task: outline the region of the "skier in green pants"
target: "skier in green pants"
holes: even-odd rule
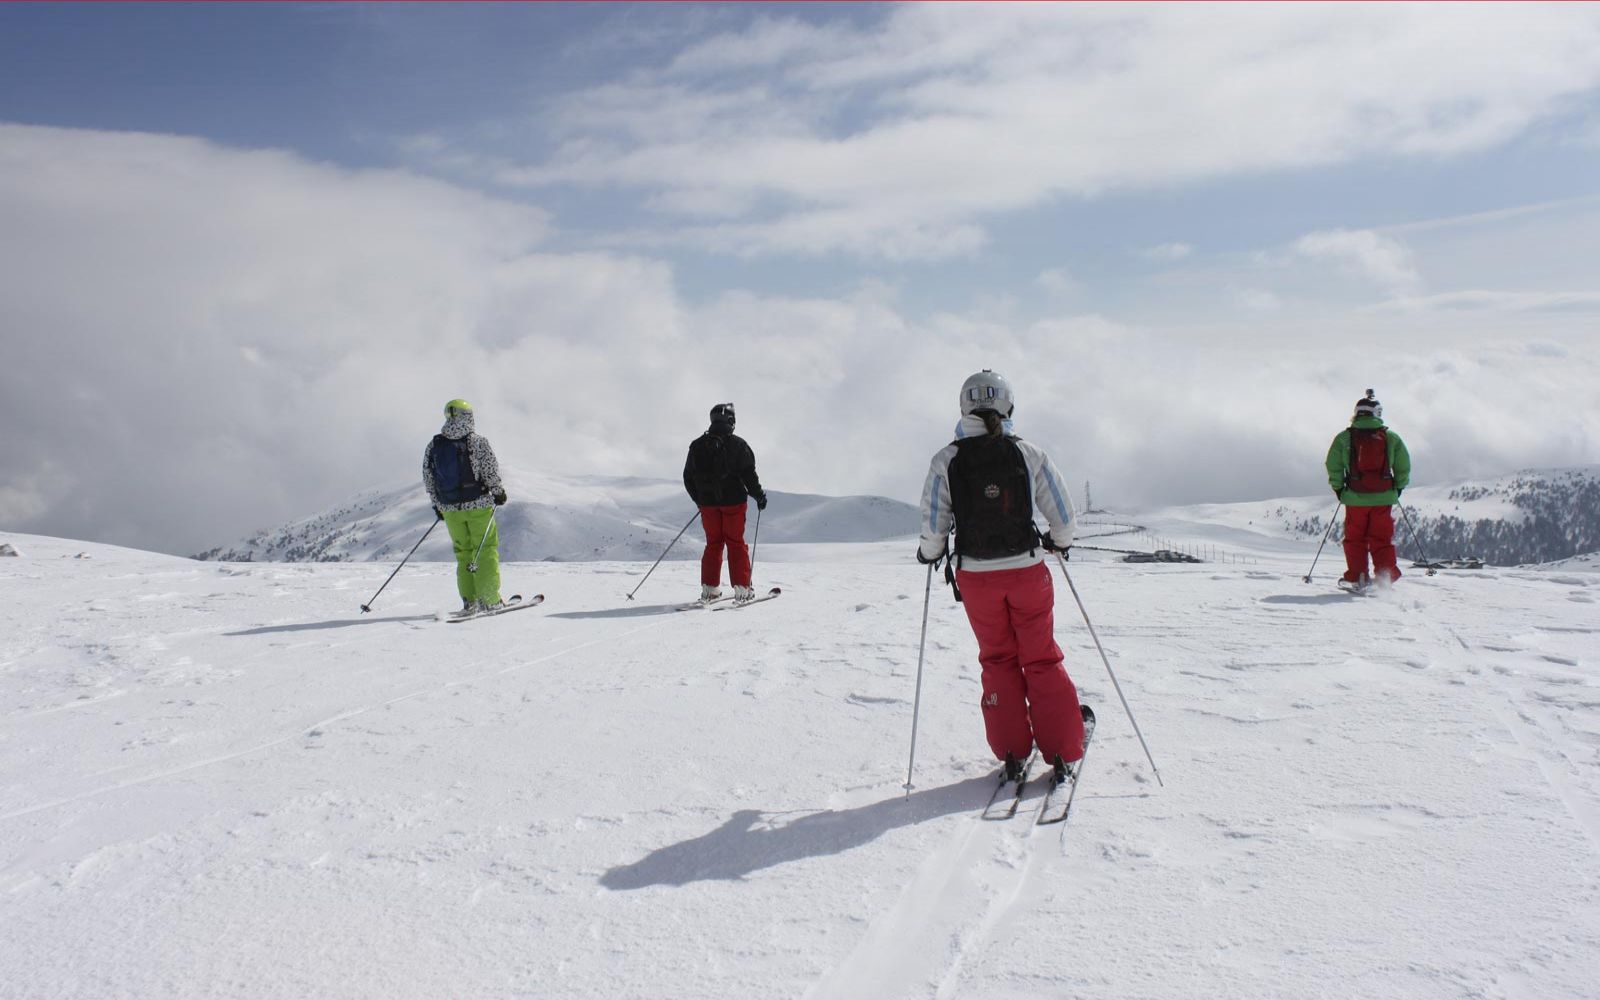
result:
[[[507,501],[494,452],[486,439],[474,432],[474,411],[467,401],[455,398],[445,405],[446,420],[440,433],[429,442],[424,454],[423,481],[437,516],[446,522],[457,562],[457,584],[464,607],[454,614],[464,616],[501,606],[497,533],[493,519],[494,508]],[[476,570],[469,569],[476,560]]]

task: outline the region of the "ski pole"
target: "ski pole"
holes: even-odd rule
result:
[[[636,587],[626,595],[626,599],[633,600],[636,592],[649,577],[671,549],[687,530],[701,514],[699,508],[669,544]]]
[[[762,508],[758,506],[754,535],[751,546],[751,561],[752,581],[754,571],[756,551],[759,539],[759,530]]]
[[[1063,574],[1067,581],[1094,642],[1111,679],[1117,694],[1150,763],[1159,785],[1164,786],[1161,776],[1129,706],[1079,595],[1068,572],[1065,560],[1058,550],[1056,555]]]
[[[495,508],[491,508],[491,518],[489,524],[484,533],[472,560],[467,567],[469,573],[476,573],[478,570],[478,560],[481,555],[482,550],[489,534],[495,530]]]
[[[931,591],[934,563],[928,563],[924,608],[922,622],[915,690],[910,752],[907,780],[904,786],[908,798],[913,787],[912,781],[917,733],[917,727],[920,709],[920,696]]]
[[[359,606],[362,613],[370,612],[370,604],[374,602],[383,590],[420,546],[423,542],[442,519],[437,517],[407,555],[389,576],[375,594],[365,603]]]
[[[1303,582],[1308,583],[1312,581],[1312,572],[1329,537],[1333,526],[1336,520],[1338,511],[1342,503],[1342,499],[1337,504],[1330,516],[1330,520],[1322,541],[1319,546],[1308,573],[1303,578]]]
[[[1421,547],[1418,536],[1403,505],[1399,504],[1397,499],[1397,504],[1412,540],[1413,546],[1418,553],[1426,570],[1426,576],[1436,576],[1436,570]]]

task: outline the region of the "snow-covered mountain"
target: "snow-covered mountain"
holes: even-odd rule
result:
[[[645,478],[512,474],[505,478],[510,501],[497,512],[502,561],[655,560],[695,513],[680,482]],[[417,484],[390,490],[366,492],[339,506],[200,554],[197,558],[224,561],[359,561],[396,559],[408,552],[434,519],[424,488]],[[864,542],[911,535],[917,532],[917,510],[905,503],[877,496],[831,497],[769,490],[769,507],[761,513],[759,543],[808,542]],[[442,529],[432,532],[413,558],[422,561],[453,561],[448,537]],[[699,557],[697,528],[688,543],[675,546],[670,558],[686,559]],[[756,541],[756,509],[750,505],[746,537]]]
[[[1600,466],[1593,465],[1559,469],[1527,470],[1498,477],[1411,487],[1404,492],[1403,502],[1409,522],[1398,523],[1395,537],[1406,561],[1425,555],[1433,561],[1475,556],[1492,565],[1523,565],[1553,562],[1600,551]],[[1129,518],[1163,532],[1165,525],[1203,521],[1229,529],[1222,537],[1241,547],[1251,548],[1257,536],[1282,534],[1319,540],[1335,515],[1331,541],[1340,540],[1342,520],[1332,494],[1238,503],[1168,508]]]
[[[699,585],[695,566],[665,563],[632,603],[623,598],[649,562],[506,563],[507,585],[549,595],[541,608],[457,626],[434,618],[456,602],[452,566],[414,562],[361,614],[390,567],[367,563],[208,563],[62,539],[0,534],[17,551],[0,568],[0,999],[331,1000],[548,997],[563,1000],[959,1000],[1216,998],[1583,999],[1600,977],[1599,575],[1575,567],[1410,574],[1391,591],[1358,598],[1301,579],[1318,540],[1190,514],[1150,523],[1176,545],[1250,552],[1248,565],[1128,564],[1111,552],[1075,551],[1069,569],[1165,781],[1159,786],[1059,573],[1056,626],[1072,676],[1100,722],[1068,825],[1035,828],[1036,784],[1010,822],[978,820],[996,773],[983,737],[975,646],[963,609],[937,581],[931,592],[913,787],[905,785],[926,577],[905,543],[775,545],[761,572],[783,598],[727,613],[671,610]]]
[[[1400,524],[1396,533],[1404,559],[1476,557],[1496,566],[1547,563],[1600,552],[1600,465],[1550,470],[1529,470],[1492,478],[1413,487],[1403,497],[1410,522]],[[506,483],[513,500],[498,512],[502,559],[509,561],[654,560],[694,513],[678,482],[646,478],[512,474]],[[382,561],[402,557],[427,528],[432,516],[420,485],[363,493],[343,505],[199,554],[198,558],[222,561]],[[1275,547],[1283,536],[1320,539],[1335,508],[1330,495],[1189,506],[1120,515],[1084,514],[1079,540],[1092,544],[1148,550],[1166,545],[1169,536],[1197,523],[1209,524],[1208,549],[1194,548],[1202,557],[1245,554]],[[878,496],[834,497],[769,491],[771,502],[761,519],[760,543],[879,541],[917,533],[917,511],[912,505]],[[444,532],[434,531],[413,558],[422,561],[452,561]],[[691,559],[699,556],[698,530],[693,528],[668,558]],[[1340,540],[1342,517],[1336,520],[1330,540]],[[755,540],[754,507],[745,534]]]

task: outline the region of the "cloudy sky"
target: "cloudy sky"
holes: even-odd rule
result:
[[[772,489],[916,497],[931,453],[949,437],[964,376],[991,366],[1017,386],[1019,431],[1049,448],[1069,478],[1120,508],[1320,492],[1326,444],[1370,385],[1429,483],[1600,457],[1600,5],[306,5],[0,5],[0,527],[192,553],[375,488],[411,481],[447,398],[469,397],[504,463],[519,469],[675,477],[710,404],[731,399]]]

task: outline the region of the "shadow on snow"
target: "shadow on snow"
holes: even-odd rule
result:
[[[325,621],[265,626],[224,633],[227,636],[249,636],[289,632],[320,630],[372,624],[399,622],[432,621],[437,618],[434,614],[398,616],[375,618],[366,617]]]
[[[870,842],[889,831],[953,813],[978,809],[996,782],[993,775],[972,778],[946,786],[900,795],[861,807],[810,813],[778,826],[763,825],[764,812],[753,809],[735,811],[719,828],[693,839],[657,849],[636,862],[611,869],[600,878],[601,886],[617,891],[660,885],[679,886],[698,881],[740,879],[758,870],[801,859],[839,854]]]
[[[651,616],[677,612],[682,605],[676,604],[667,604],[663,605],[630,605],[606,610],[564,612],[545,616],[551,618],[574,619],[618,619]]]

